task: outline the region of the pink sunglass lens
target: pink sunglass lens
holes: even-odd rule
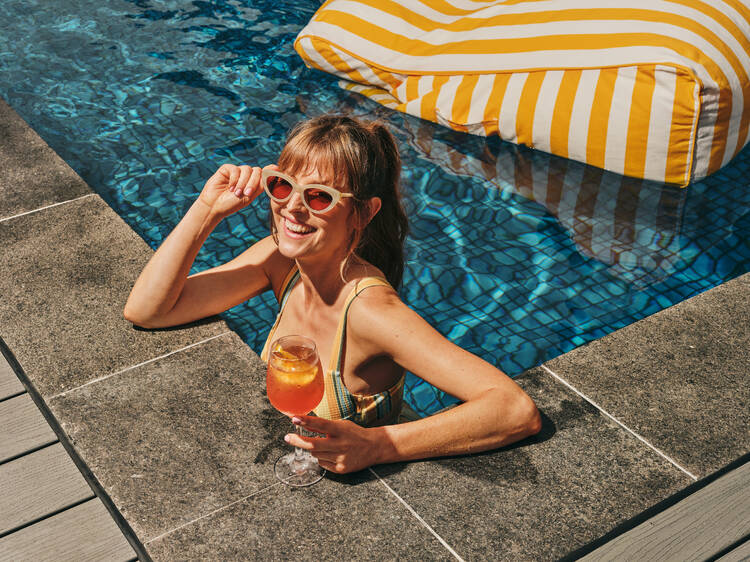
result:
[[[331,204],[333,199],[331,195],[324,191],[316,189],[305,189],[305,201],[310,208],[316,211],[321,211],[327,209]]]
[[[267,183],[269,191],[274,198],[281,199],[287,198],[292,193],[292,187],[290,183],[282,178],[273,176],[269,178]]]

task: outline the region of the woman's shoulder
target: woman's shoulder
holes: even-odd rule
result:
[[[278,247],[272,236],[269,235],[255,243],[241,254],[236,260],[254,265],[261,266],[264,271],[274,293],[278,295],[290,271],[295,265],[293,260],[285,257],[279,252]]]
[[[376,270],[356,279],[351,294],[351,300],[348,312],[348,321],[354,330],[366,332],[369,328],[377,325],[406,305],[402,302],[398,294],[382,274]]]

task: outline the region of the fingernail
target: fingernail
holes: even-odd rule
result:
[[[246,188],[244,191],[244,195],[249,196],[251,194],[251,190],[250,188]]]
[[[284,436],[284,441],[288,443],[290,442],[291,438],[291,436],[287,434],[287,435]]]
[[[302,420],[301,419],[297,417],[293,417],[291,421],[292,421],[292,423],[296,425],[300,425],[302,424]]]

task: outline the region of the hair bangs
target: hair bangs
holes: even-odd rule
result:
[[[331,130],[311,128],[292,132],[291,137],[283,149],[279,157],[278,166],[284,172],[295,176],[316,173],[320,175],[321,182],[336,188],[352,190],[357,183],[354,179],[357,175],[351,152],[348,146],[348,139],[344,138],[339,132]]]

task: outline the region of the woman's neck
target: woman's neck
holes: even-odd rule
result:
[[[314,262],[307,262],[295,259],[300,274],[300,278],[303,289],[304,303],[305,307],[315,308],[319,306],[333,306],[341,294],[342,290],[349,282],[342,278],[342,263],[315,260]]]

